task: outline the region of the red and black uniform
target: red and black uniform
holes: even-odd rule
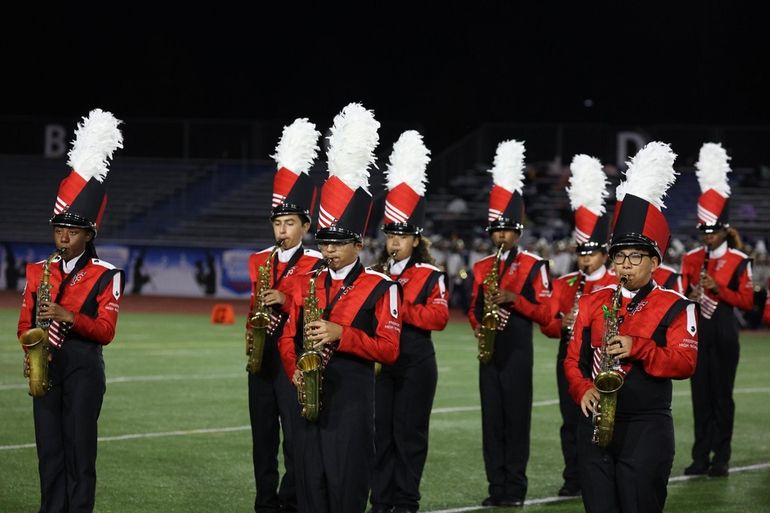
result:
[[[328,361],[323,371],[322,406],[317,422],[309,422],[301,417],[295,426],[294,439],[298,508],[304,512],[359,513],[365,509],[374,465],[374,380],[373,361],[392,366],[398,357],[401,328],[400,306],[401,302],[399,287],[385,276],[365,268],[357,261],[338,271],[324,271],[315,280],[319,307],[324,308],[322,318],[342,326],[342,336],[332,351],[324,351]],[[290,314],[279,342],[282,361],[288,376],[293,376],[296,369],[296,359],[302,353],[303,300],[308,294],[310,275],[298,278]]]
[[[271,264],[270,288],[277,289],[286,295],[286,301],[278,308],[271,308],[271,322],[266,336],[261,370],[254,374],[248,373],[249,410],[252,434],[252,451],[256,489],[255,512],[270,512],[296,508],[296,487],[294,471],[292,424],[298,419],[296,390],[283,371],[278,350],[278,340],[291,307],[292,281],[294,277],[306,274],[317,266],[323,256],[317,251],[303,248],[301,244],[294,248],[276,253]],[[259,267],[265,265],[272,251],[272,246],[249,256],[249,272],[252,285],[250,312],[254,309],[259,288]],[[279,483],[278,462],[277,458],[281,431],[283,435],[283,457],[285,472]]]
[[[603,266],[589,276],[579,271],[567,274],[560,277],[553,282],[553,290],[550,301],[551,307],[551,321],[541,326],[542,333],[551,338],[559,338],[559,345],[556,363],[556,371],[560,410],[562,418],[562,424],[560,430],[561,446],[565,465],[563,473],[564,482],[566,487],[573,490],[579,490],[579,474],[577,460],[576,432],[581,413],[579,406],[575,404],[568,392],[568,386],[563,365],[571,332],[562,328],[562,319],[572,311],[575,304],[577,293],[580,289],[582,296],[609,285],[617,283],[617,277],[607,271],[606,267]]]
[[[652,276],[653,280],[660,286],[667,289],[673,290],[681,294],[685,292],[682,274],[678,272],[673,268],[664,264],[661,264],[653,271]]]
[[[694,372],[698,349],[698,333],[696,305],[676,292],[660,288],[651,281],[636,292],[622,291],[622,303],[619,312],[619,334],[633,337],[631,357],[620,363],[626,380],[618,393],[613,439],[607,449],[591,443],[593,428],[590,418],[582,417],[577,429],[578,458],[583,499],[586,511],[662,511],[666,497],[666,488],[674,455],[674,433],[671,413],[672,379],[687,379]],[[564,365],[571,397],[578,405],[593,383],[598,365],[596,361],[604,335],[603,305],[609,307],[616,286],[609,286],[581,298],[577,317]]]
[[[110,343],[114,336],[124,284],[124,272],[97,258],[90,258],[91,251],[87,250],[77,261],[69,273],[65,273],[62,260],[52,263],[50,269],[51,300],[75,314],[74,322],[66,323],[54,321],[49,329],[52,359],[49,365],[50,390],[42,397],[33,399],[33,407],[41,489],[41,512],[56,511],[93,511],[96,480],[97,423],[106,387],[102,346]],[[36,325],[37,290],[42,274],[43,262],[26,265],[27,284],[25,288],[18,326],[18,336]]]
[[[479,364],[479,379],[482,413],[483,451],[490,496],[495,499],[523,500],[527,490],[526,467],[529,455],[532,399],[533,334],[532,321],[544,324],[551,320],[549,299],[551,288],[547,262],[530,253],[514,249],[502,255],[499,267],[500,289],[514,292],[517,296],[514,303],[500,305],[500,321],[492,360],[487,364]],[[494,262],[494,256],[487,256],[473,266],[474,281],[471,304],[468,315],[472,327],[476,329],[483,315],[484,290],[483,282]]]
[[[763,313],[763,322],[766,324],[770,324],[770,278],[768,279],[768,283],[767,290],[769,291],[767,297]]]
[[[699,468],[708,468],[710,464],[717,466],[726,466],[730,461],[735,409],[733,391],[739,357],[739,325],[733,308],[749,311],[753,306],[753,286],[751,278],[751,260],[743,252],[729,248],[725,241],[719,248],[710,251],[707,272],[716,282],[719,291],[706,290],[701,298],[700,321],[701,336],[696,372],[691,381],[695,437],[692,452],[693,463]],[[684,255],[682,265],[685,287],[696,287],[699,283],[705,257],[705,248],[698,248]],[[713,451],[713,460],[709,459]]]
[[[434,346],[431,337],[431,331],[444,330],[449,318],[446,290],[443,273],[432,265],[414,262],[410,258],[405,267],[396,263],[391,268],[391,278],[399,282],[403,289],[403,300],[401,308],[402,327],[399,357],[393,365],[384,365],[376,381],[375,396],[375,435],[376,461],[372,486],[371,500],[374,505],[392,505],[411,511],[418,510],[420,497],[419,487],[428,449],[429,421],[438,378]]]

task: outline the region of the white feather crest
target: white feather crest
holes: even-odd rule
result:
[[[353,190],[361,187],[368,192],[369,166],[375,162],[374,150],[377,146],[379,141],[378,130],[381,124],[375,119],[372,111],[366,109],[359,103],[349,103],[334,119],[329,138],[329,148],[327,152],[329,175],[337,177]]]
[[[699,160],[695,163],[696,171],[696,175],[700,186],[701,192],[705,192],[710,189],[714,189],[725,197],[729,197],[730,193],[730,188],[727,175],[731,170],[729,163],[730,157],[720,143],[704,143],[701,148],[699,154]]]
[[[409,130],[402,133],[398,140],[394,143],[386,173],[387,177],[387,186],[390,191],[400,184],[405,183],[420,196],[424,196],[427,182],[426,167],[430,160],[430,151],[424,144],[420,132]]]
[[[316,129],[315,125],[306,118],[298,118],[291,124],[283,128],[282,136],[276,147],[275,154],[271,156],[276,162],[279,169],[283,167],[298,175],[302,173],[308,174],[310,168],[317,155],[319,148],[317,143],[320,133]]]
[[[524,172],[524,157],[525,149],[523,141],[507,140],[498,144],[492,168],[488,171],[493,175],[493,183],[511,192],[515,192],[522,193]]]
[[[122,134],[118,127],[121,121],[115,118],[112,113],[98,109],[93,109],[78,125],[69,155],[68,165],[87,182],[92,177],[102,183],[109,170],[108,165],[114,151],[123,147],[123,139]]]
[[[631,194],[647,201],[660,209],[664,208],[663,198],[667,190],[674,182],[678,173],[674,170],[673,165],[676,155],[671,149],[669,144],[656,141],[646,144],[627,164],[626,179],[616,187],[616,197],[618,201],[622,201],[626,194]]]
[[[605,211],[605,198],[610,195],[607,189],[609,182],[600,161],[593,157],[583,154],[578,154],[573,157],[570,167],[572,174],[569,181],[570,185],[567,190],[572,210],[576,210],[582,206],[600,217]]]

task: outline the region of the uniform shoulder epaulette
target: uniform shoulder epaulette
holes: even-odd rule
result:
[[[494,259],[495,257],[494,253],[493,255],[488,255],[478,260],[477,263],[482,262],[489,259]]]
[[[579,273],[578,271],[574,271],[563,275],[558,278],[558,280],[565,280],[573,277],[578,275]]]
[[[612,283],[607,285],[591,291],[589,295],[592,295],[602,291],[604,291],[608,289],[612,290],[614,292],[617,288],[618,284],[616,284]]]
[[[420,268],[426,268],[434,271],[441,272],[441,270],[437,267],[431,264],[427,263],[417,263],[413,266]]]
[[[671,289],[664,288],[659,285],[656,285],[656,288],[660,290],[665,293],[668,293],[673,294],[677,296],[682,299],[689,300],[687,297],[675,290]]]
[[[104,267],[110,270],[117,268],[112,264],[104,260],[103,260],[96,258],[92,258],[90,263]]]
[[[390,277],[380,272],[374,270],[370,267],[365,267],[364,270],[365,273],[371,275],[375,275],[389,281],[392,281]]]
[[[271,252],[273,250],[273,246],[271,246],[269,247],[259,251],[257,251],[253,254],[258,254],[267,253]]]
[[[677,273],[678,271],[675,269],[665,264],[661,263],[659,266],[660,270],[661,269],[667,270],[673,273]]]
[[[543,258],[542,257],[538,255],[525,250],[521,251],[521,254],[526,255],[536,260],[543,260]]]
[[[319,251],[312,249],[308,248],[304,248],[303,254],[307,256],[311,256],[322,260],[323,256]]]
[[[697,247],[685,253],[687,255],[695,254],[696,253],[700,251],[703,251],[703,247]]]
[[[750,258],[748,255],[741,251],[737,249],[733,248],[728,248],[728,252],[729,252],[738,256],[742,258],[742,259],[746,259]]]

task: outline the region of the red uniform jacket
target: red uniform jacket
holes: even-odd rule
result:
[[[573,272],[560,277],[553,282],[553,289],[550,300],[551,316],[550,322],[541,325],[541,329],[542,333],[551,338],[560,338],[562,335],[562,318],[570,312],[574,308],[575,297],[582,280],[583,288],[582,295],[586,295],[598,289],[618,282],[616,275],[606,272],[597,280],[587,281],[582,273],[578,272]]]
[[[661,265],[654,271],[652,276],[656,283],[663,288],[671,289],[681,294],[685,293],[684,285],[682,275],[673,268],[661,263]]]
[[[503,330],[511,311],[515,311],[527,318],[541,324],[549,323],[551,314],[549,300],[551,293],[550,280],[547,261],[534,254],[524,251],[518,251],[513,256],[509,255],[510,264],[501,260],[498,273],[504,272],[500,280],[500,289],[507,290],[515,293],[517,297],[513,303],[500,305],[500,313],[502,321],[497,329]],[[483,283],[484,279],[494,263],[494,255],[490,255],[477,262],[473,268],[474,279],[471,302],[467,317],[475,331],[480,322],[481,313],[483,309]]]
[[[365,268],[358,261],[347,276],[356,275],[325,318],[342,326],[342,335],[336,348],[338,352],[351,354],[364,360],[380,362],[389,365],[395,362],[399,353],[399,341],[402,320],[400,315],[401,301],[399,286],[385,275]],[[279,349],[284,367],[290,379],[293,377],[299,352],[297,347],[302,345],[303,301],[309,294],[309,281],[312,274],[297,278],[295,292],[292,296],[291,310],[279,342]],[[326,269],[315,280],[319,308],[325,308],[343,287],[343,280],[333,280]],[[327,299],[327,281],[329,286]]]
[[[763,320],[766,324],[770,324],[770,277],[768,280],[768,293],[764,309],[763,316]]]
[[[283,305],[278,308],[283,314],[284,319],[289,314],[291,307],[291,295],[295,293],[293,280],[298,276],[304,275],[316,267],[322,259],[321,253],[311,249],[305,249],[300,246],[288,262],[280,262],[276,253],[271,266],[270,287],[278,290],[287,296]],[[261,251],[251,254],[249,258],[249,273],[252,285],[249,311],[253,312],[256,301],[256,294],[260,293],[259,274],[259,267],[265,265],[273,247],[269,247]],[[269,331],[273,333],[281,321],[281,317],[275,315]]]
[[[113,341],[124,284],[123,271],[100,259],[87,259],[84,255],[70,274],[72,275],[62,289],[61,285],[66,276],[62,270],[61,260],[50,265],[50,277],[49,282],[52,286],[50,294],[52,301],[74,313],[74,323],[53,322],[48,330],[52,345],[59,345],[66,342],[67,338],[75,337],[105,345]],[[26,265],[27,282],[23,294],[23,300],[18,323],[18,335],[35,326],[37,291],[42,275],[43,261]]]
[[[729,248],[725,242],[720,248],[710,252],[707,274],[713,277],[719,289],[718,295],[710,290],[705,291],[701,304],[702,314],[708,319],[717,307],[721,303],[747,311],[752,309],[754,298],[753,286],[751,276],[751,259],[745,254],[735,249]],[[682,263],[682,272],[685,290],[698,285],[705,257],[705,249],[701,247],[690,251],[684,255]]]
[[[697,359],[698,333],[696,305],[676,292],[656,286],[651,283],[639,290],[633,299],[624,297],[618,315],[622,320],[619,325],[619,334],[632,336],[633,344],[630,357],[621,363],[625,374],[625,383],[618,393],[617,415],[670,410],[671,394],[671,379],[686,379],[694,373]],[[604,318],[602,306],[610,306],[615,284],[582,297],[579,302],[579,309],[572,337],[569,342],[564,368],[569,385],[569,392],[574,401],[579,405],[585,393],[593,386],[593,367],[596,348],[601,348],[604,334]]]

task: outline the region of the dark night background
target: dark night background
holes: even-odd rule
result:
[[[1,37],[5,60],[4,95],[0,116],[79,117],[98,105],[122,118],[220,118],[287,122],[296,117],[308,117],[322,127],[329,125],[334,114],[350,101],[360,101],[382,121],[398,121],[421,129],[434,154],[486,121],[714,124],[770,124],[768,16],[764,13],[736,2],[661,3],[571,2],[568,8],[556,2],[445,4],[418,5],[363,1],[350,8],[285,4],[277,11],[268,7],[188,11],[162,15],[146,7],[126,9],[101,20],[47,12],[40,20],[6,18],[7,28]]]

